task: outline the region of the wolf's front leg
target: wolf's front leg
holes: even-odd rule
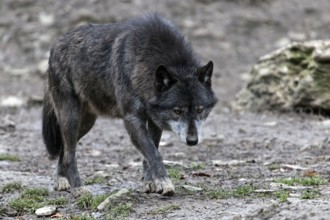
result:
[[[155,140],[160,138],[161,130],[159,135],[159,131],[154,134],[149,132],[146,125],[146,120],[142,119],[138,116],[130,114],[127,114],[124,119],[125,125],[133,143],[137,148],[143,155],[145,159],[144,166],[144,170],[145,192],[155,192],[160,193],[164,195],[174,195],[174,186],[172,182],[169,178],[166,171],[162,161],[162,158],[157,148],[157,144],[154,143]],[[148,125],[150,130],[150,122]]]

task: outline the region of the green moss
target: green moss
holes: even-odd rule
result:
[[[177,182],[180,181],[181,177],[181,174],[179,170],[175,168],[171,168],[169,169],[168,170],[168,174],[169,176],[172,180]]]
[[[193,163],[192,162],[191,169],[196,170],[200,170],[205,169],[205,164],[201,162],[197,163],[197,162]]]
[[[132,203],[121,203],[112,207],[109,210],[106,216],[106,220],[119,219],[121,219],[127,217],[134,211]]]
[[[12,200],[8,203],[9,207],[10,207],[15,210],[19,213],[23,213],[28,212],[33,213],[36,209],[41,207],[45,205],[45,200],[46,202],[45,196],[48,196],[48,190],[44,188],[26,188],[22,193],[19,198]]]
[[[20,161],[20,158],[16,156],[8,154],[0,154],[0,161]]]
[[[9,207],[10,207],[16,211],[18,212],[16,213],[22,214],[26,212],[31,213],[33,213],[36,209],[41,207],[40,203],[35,201],[35,200],[27,198],[20,198],[12,200],[8,203]]]
[[[304,191],[303,192],[301,198],[304,199],[312,199],[319,198],[321,194],[319,190],[315,189],[309,189]]]
[[[19,182],[11,182],[13,183],[9,183],[3,186],[0,191],[2,193],[10,193],[15,191],[19,191],[23,189],[23,187],[21,183]]]
[[[267,165],[267,168],[271,171],[278,170],[282,167],[280,166],[282,165],[274,163],[272,164]]]
[[[49,199],[44,202],[45,205],[54,205],[59,206],[64,205],[69,203],[69,199],[64,197],[59,197],[57,198]]]
[[[314,186],[323,185],[327,183],[327,180],[324,179],[320,177],[292,177],[294,178],[280,179],[275,180],[275,182],[282,183],[291,186],[297,185],[308,186]]]
[[[251,195],[254,192],[255,188],[253,186],[249,185],[242,185],[244,186],[240,186],[234,189],[232,192],[233,197],[243,197]]]
[[[288,202],[287,201],[287,200],[289,196],[289,192],[284,190],[282,190],[274,193],[277,199],[282,203]]]
[[[78,220],[97,220],[97,219],[93,217],[88,214],[82,214],[77,216],[73,216],[69,219]]]
[[[77,206],[81,209],[90,209],[92,208],[93,200],[93,195],[90,193],[85,193],[83,194],[78,198],[76,202]]]
[[[232,197],[236,198],[240,198],[249,196],[254,193],[255,188],[253,186],[247,185],[243,185],[245,186],[240,186],[236,188],[232,189],[224,189],[208,190],[205,195],[206,195],[207,198],[214,199],[227,199]]]
[[[151,214],[155,214],[153,215],[160,214],[164,214],[172,212],[175,210],[180,210],[180,206],[175,204],[170,204],[163,206],[156,209],[151,212]]]

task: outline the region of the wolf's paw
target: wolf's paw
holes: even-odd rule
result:
[[[171,180],[167,177],[165,178],[157,178],[153,180],[155,181],[149,181],[145,182],[144,191],[148,193],[153,193],[155,192],[163,195],[170,196],[174,194],[175,190],[175,188]]]
[[[68,179],[65,177],[57,176],[56,178],[55,176],[54,186],[54,190],[59,191],[66,191],[70,189],[70,185]]]
[[[145,181],[144,184],[144,192],[149,193],[157,192],[156,191],[156,187],[154,182],[152,181]]]

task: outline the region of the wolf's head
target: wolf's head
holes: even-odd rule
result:
[[[202,127],[205,120],[215,105],[217,100],[211,88],[211,80],[213,69],[213,64],[211,60],[207,65],[197,68],[166,67],[162,65],[159,66],[156,71],[156,83],[155,87],[157,91],[155,96],[148,101],[147,106],[149,116],[158,127],[165,130],[170,130],[176,133],[179,137],[181,141],[189,145],[195,145],[201,141]]]

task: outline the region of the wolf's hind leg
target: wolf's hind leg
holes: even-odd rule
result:
[[[63,94],[58,91],[57,95],[52,97],[54,102],[59,125],[60,125],[63,142],[64,144],[59,156],[58,164],[54,184],[54,190],[67,190],[71,188],[81,187],[81,182],[77,167],[75,156],[76,150],[76,145],[78,138],[78,134],[80,125],[81,117],[81,104],[78,98],[71,93],[69,94]]]

